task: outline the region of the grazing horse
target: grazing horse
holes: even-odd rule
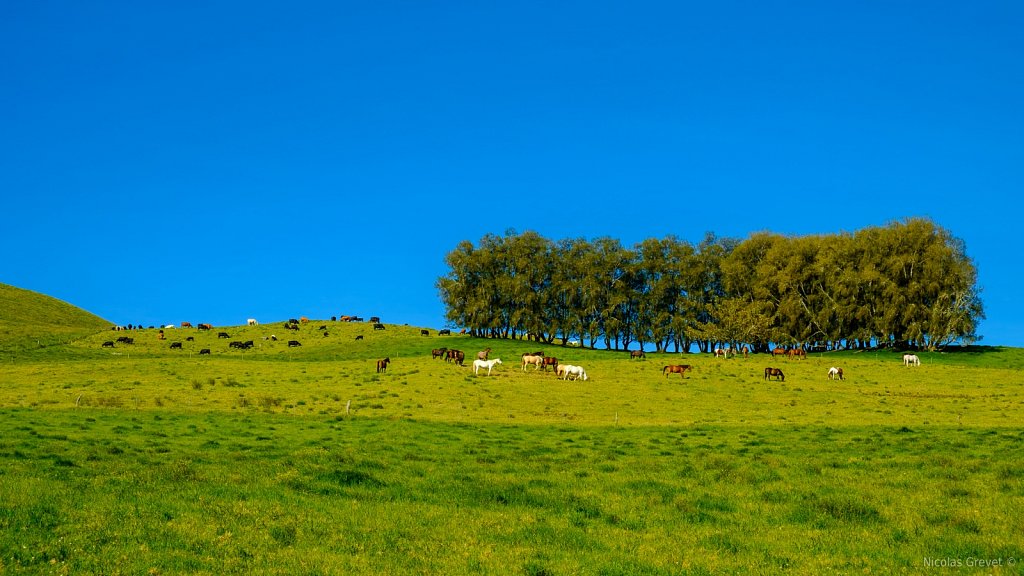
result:
[[[748,357],[750,352],[750,348],[747,346],[743,346],[743,347],[741,351],[743,355],[744,359]]]
[[[478,359],[474,361],[473,366],[474,373],[476,376],[481,368],[486,367],[487,369],[487,375],[490,375],[492,368],[496,365],[502,364],[500,357],[492,360],[484,360]]]
[[[560,365],[558,370],[560,377],[564,374],[564,380],[576,380],[581,379],[585,381],[589,379],[583,367],[574,365]]]
[[[376,362],[377,373],[385,372],[390,362],[391,362],[389,356]]]
[[[555,372],[559,365],[557,357],[549,357],[545,356],[542,363],[541,367],[540,367],[542,371],[547,369],[545,368],[550,365]]]
[[[764,379],[769,380],[773,377],[777,378],[782,381],[784,381],[785,377],[781,369],[769,367],[766,367],[764,373]]]
[[[528,365],[534,365],[536,370],[540,369],[544,362],[545,357],[543,355],[539,355],[527,353],[522,356],[522,370],[525,371]]]
[[[668,365],[663,367],[663,373],[666,377],[673,373],[679,373],[684,380],[685,378],[685,371],[692,371],[692,366],[688,365]]]
[[[920,361],[919,357],[913,354],[904,354],[903,359],[904,366],[920,366]]]
[[[441,348],[439,349],[432,349],[432,359],[437,359],[435,358],[446,356],[447,348]]]
[[[453,362],[457,365],[464,366],[465,353],[462,351],[452,349],[454,350],[449,350],[446,357],[446,361]]]
[[[639,358],[646,359],[646,356],[643,350],[636,350],[634,351],[630,351],[630,359]]]
[[[715,348],[714,351],[714,356],[717,358],[721,357],[726,358],[727,358],[728,353],[728,349],[719,348]]]
[[[844,380],[844,376],[842,368],[835,367],[831,367],[828,371],[828,378],[831,380],[837,379],[840,380]]]
[[[775,347],[777,348],[772,349],[771,353],[773,358],[777,356],[785,356],[789,353],[788,352],[785,348],[779,347]]]
[[[488,348],[484,349],[484,350],[477,353],[477,359],[480,360],[487,360],[491,349],[489,346]]]
[[[795,348],[788,351],[788,358],[802,359],[800,358],[806,359],[806,351],[802,348]]]

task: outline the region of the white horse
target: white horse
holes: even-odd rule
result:
[[[481,368],[486,367],[487,369],[487,375],[490,375],[492,368],[496,365],[502,364],[500,357],[492,360],[482,360],[478,359],[474,361],[473,366],[474,373],[476,376]]]
[[[836,367],[831,367],[828,371],[828,378],[831,380],[837,379],[844,380],[843,369]]]
[[[920,361],[919,357],[913,354],[904,354],[903,359],[904,366],[920,366]]]
[[[258,321],[257,320],[253,318],[249,318],[248,320],[247,318],[247,325],[250,326],[254,326],[258,325]]]
[[[544,359],[544,355],[535,355],[527,354],[522,356],[522,370],[525,371],[528,365],[535,365],[535,370],[539,369],[543,365]]]
[[[560,364],[558,367],[558,378],[566,380],[576,380],[578,379],[587,380],[588,378],[585,371],[581,366]]]

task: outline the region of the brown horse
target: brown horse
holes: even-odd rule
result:
[[[668,365],[663,368],[663,373],[666,377],[670,374],[675,373],[679,373],[684,380],[685,378],[685,372],[688,370],[692,371],[692,366],[688,365]]]
[[[764,373],[764,379],[769,380],[773,377],[777,378],[782,381],[784,381],[785,377],[781,369],[770,367],[766,367]]]
[[[806,351],[801,348],[795,348],[788,351],[789,358],[793,359],[797,359],[806,358]]]
[[[643,350],[636,350],[634,351],[630,351],[630,359],[639,358],[646,359],[646,356]]]
[[[549,357],[545,356],[542,363],[541,367],[540,367],[542,371],[546,370],[546,366],[551,366],[556,372],[559,365],[558,359],[555,357]]]
[[[789,353],[788,352],[785,348],[780,347],[776,347],[771,351],[773,358],[777,356],[785,356]]]
[[[377,361],[377,373],[385,372],[389,363],[391,362],[389,357]]]
[[[484,350],[477,353],[477,359],[482,360],[487,360],[491,349],[489,346],[488,348],[484,349]]]
[[[447,350],[447,348],[441,348],[439,349],[432,349],[432,359],[435,359],[439,357],[443,357],[446,356]]]

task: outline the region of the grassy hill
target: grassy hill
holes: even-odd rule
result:
[[[9,352],[49,346],[54,344],[65,343],[109,328],[111,323],[93,314],[60,300],[35,292],[0,283],[0,352]]]
[[[582,574],[635,575],[927,573],[954,563],[996,574],[1015,574],[1024,552],[1024,430],[1021,426],[1023,349],[985,348],[921,353],[921,367],[903,367],[900,352],[885,350],[815,353],[800,361],[762,355],[724,360],[708,354],[649,354],[646,360],[631,360],[626,353],[422,333],[420,327],[314,320],[291,331],[280,321],[260,325],[111,332],[106,327],[67,343],[10,352],[0,363],[0,573],[117,574]],[[587,369],[588,381],[565,381],[520,364],[520,354],[539,350]],[[440,347],[462,349],[469,360],[485,347],[504,362],[488,377],[431,356]],[[43,341],[60,342],[42,331],[56,322],[50,312],[25,315],[24,305],[18,311],[16,341],[25,342],[29,328]],[[664,375],[663,365],[692,364],[686,377]],[[763,379],[766,365],[784,369],[785,381]],[[845,380],[827,380],[829,366],[844,367]],[[386,372],[376,371],[377,358],[393,360]],[[254,347],[240,351],[229,343],[251,341]]]

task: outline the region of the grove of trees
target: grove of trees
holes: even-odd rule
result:
[[[658,351],[690,351],[695,344],[703,353],[720,344],[763,351],[774,345],[792,346],[933,348],[977,341],[976,326],[984,316],[976,270],[961,241],[928,219],[915,218],[849,233],[792,237],[766,232],[755,233],[743,240],[720,238],[709,232],[697,246],[673,237],[647,239],[628,249],[614,238],[548,240],[533,232],[486,235],[477,246],[463,240],[445,259],[450,271],[436,282],[449,322],[476,336],[531,339],[548,343],[578,340],[585,346],[624,349],[635,343],[654,346]]]

